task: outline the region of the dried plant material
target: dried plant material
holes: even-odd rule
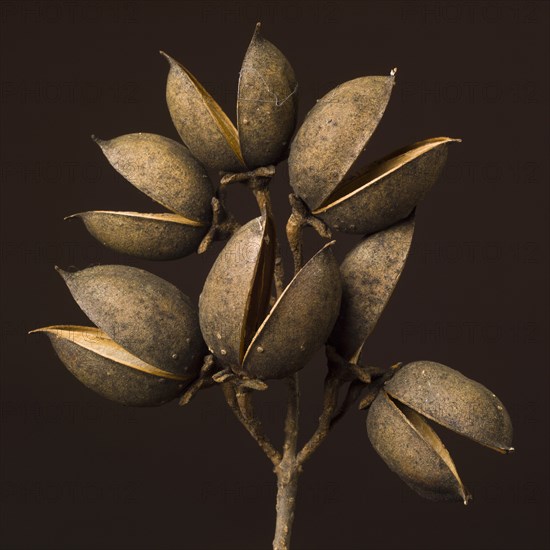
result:
[[[414,216],[387,229],[365,238],[349,252],[340,267],[342,282],[342,303],[339,315],[330,339],[331,344],[336,348],[340,355],[350,362],[357,364],[364,343],[376,325],[386,305],[390,298],[404,268],[411,245],[415,225]]]
[[[407,217],[437,180],[446,162],[448,143],[459,140],[443,137],[426,140],[395,152],[371,166],[359,176],[341,182],[334,191],[313,213],[334,229],[344,232],[362,234],[369,234],[383,229]]]
[[[208,224],[211,219],[211,202],[213,195],[213,189],[206,171],[185,146],[162,136],[144,133],[138,133],[121,136],[110,140],[95,140],[113,167],[134,186],[167,209],[202,225]]]
[[[58,356],[72,374],[87,387],[106,398],[128,406],[147,406],[160,405],[176,397],[182,390],[191,378],[190,374],[179,375],[159,369],[143,361],[120,346],[98,328],[61,325],[42,328],[31,332],[43,332],[49,337]]]
[[[466,377],[459,372],[439,363],[428,361],[418,361],[404,365],[385,386],[386,391],[395,399],[441,425],[492,449],[505,453],[512,451],[512,425],[509,415],[500,400],[489,390],[477,382]]]
[[[335,88],[318,101],[308,114],[292,142],[289,158],[289,172],[290,182],[296,194],[304,200],[311,210],[318,209],[332,193],[361,153],[380,121],[388,103],[394,83],[394,75],[361,77],[344,83]]]
[[[367,429],[369,438],[374,448],[391,470],[401,477],[412,489],[422,496],[434,500],[457,500],[467,503],[470,497],[459,477],[454,464],[447,450],[437,435],[423,419],[413,410],[392,401],[385,392],[381,391],[370,407],[367,419]]]
[[[67,218],[81,218],[91,235],[104,245],[118,252],[149,260],[169,260],[181,258],[196,251],[208,228],[177,214],[167,213],[146,213],[111,211],[90,211],[72,215]]]

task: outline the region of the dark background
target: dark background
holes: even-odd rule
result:
[[[501,456],[446,431],[442,435],[474,500],[469,506],[424,501],[411,492],[380,460],[368,443],[363,414],[352,410],[307,465],[301,480],[293,541],[295,550],[418,549],[536,549],[548,547],[548,92],[548,2],[397,2],[209,2],[1,2],[1,222],[2,226],[1,513],[2,549],[257,550],[270,547],[274,522],[274,479],[269,463],[226,408],[219,390],[204,391],[188,408],[127,409],[97,397],[67,373],[43,336],[26,336],[28,330],[49,324],[87,322],[53,268],[119,262],[146,268],[174,282],[195,300],[219,247],[182,261],[156,264],[119,256],[96,244],[79,222],[63,222],[63,216],[90,209],[155,210],[155,206],[113,171],[89,137],[90,133],[106,138],[142,130],[177,138],[163,98],[167,66],[157,51],[162,48],[187,66],[233,117],[239,67],[257,20],[263,22],[264,35],[280,47],[291,60],[300,82],[300,121],[318,98],[339,83],[365,74],[386,74],[397,65],[397,85],[386,114],[366,153],[366,161],[416,140],[443,135],[463,138],[463,143],[452,147],[445,174],[418,209],[416,233],[409,265],[366,351],[369,364],[388,365],[394,362],[429,358],[452,366],[490,387],[508,407],[514,423],[516,454]],[[303,434],[311,434],[319,409],[324,366],[321,353],[303,372]],[[257,400],[259,409],[274,434],[281,430],[281,388],[276,384]],[[288,215],[286,165],[281,165],[272,187],[282,224]],[[254,203],[242,188],[231,189],[231,205],[242,219],[256,214]],[[340,257],[356,240],[338,235]],[[308,255],[321,243],[308,232]]]

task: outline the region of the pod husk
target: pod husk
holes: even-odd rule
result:
[[[431,427],[415,411],[404,406],[398,407],[382,389],[370,407],[366,422],[369,439],[375,450],[389,467],[394,472],[417,493],[423,497],[433,500],[444,500],[468,502],[469,494],[460,479],[453,462],[446,448]]]
[[[154,134],[144,133],[126,134],[110,140],[95,139],[112,166],[135,187],[166,208],[202,225],[207,225],[212,218],[211,202],[213,195],[213,188],[204,167],[196,160],[185,146],[168,138]]]
[[[395,80],[393,76],[367,76],[348,81],[335,88],[318,101],[308,114],[293,140],[288,161],[290,182],[294,190],[307,204],[311,210],[318,208],[334,190],[359,156],[381,119],[388,103]]]
[[[489,390],[477,382],[466,377],[459,372],[444,365],[429,361],[417,361],[403,366],[385,386],[386,391],[395,399],[418,412],[424,416],[453,431],[500,452],[511,452],[513,430],[510,418],[501,401]]]
[[[215,355],[221,365],[239,370],[248,342],[265,314],[269,301],[274,258],[273,253],[265,251],[266,247],[272,250],[274,245],[273,227],[269,219],[260,217],[252,220],[238,230],[230,239],[214,263],[206,279],[199,301],[199,314],[201,331],[210,351]],[[255,292],[259,292],[261,296],[255,296]]]
[[[145,363],[117,344],[98,328],[61,325],[38,329],[32,332],[43,332],[49,337],[53,347],[60,359],[71,373],[85,386],[106,398],[127,406],[154,406],[163,404],[179,395],[186,384],[190,381],[190,377],[176,377],[171,373],[163,371]]]
[[[346,256],[340,267],[342,282],[342,302],[339,315],[329,341],[345,359],[353,363],[357,363],[361,351],[366,340],[373,330],[391,296],[403,270],[410,250],[415,224],[414,215],[410,218],[387,229],[365,238]]]
[[[208,228],[200,225],[177,214],[167,213],[152,214],[148,213],[105,211],[90,211],[72,215],[67,218],[81,218],[91,235],[104,245],[118,252],[149,260],[171,260],[181,258],[196,251]]]
[[[88,268],[74,273],[59,270],[75,300],[90,320],[118,344],[143,361],[170,373],[182,376],[192,375],[200,369],[204,352],[204,344],[200,334],[197,314],[189,298],[170,283],[144,270],[122,265],[103,265]]]
[[[379,231],[407,217],[437,180],[446,162],[449,142],[458,140],[443,137],[425,140],[395,152],[370,167],[361,175],[342,182],[334,192],[313,213],[332,228],[346,233],[369,234]]]
[[[236,128],[217,103],[192,74],[182,65],[165,53],[161,52],[169,62],[170,68],[167,80],[166,91],[166,100],[173,123],[182,140],[197,159],[207,168],[218,171],[241,172],[246,169],[240,148],[238,134]]]
[[[248,167],[253,168],[277,163],[285,156],[289,146],[289,141],[295,127],[297,110],[297,84],[294,72],[289,62],[279,49],[261,35],[259,22],[244,58],[240,73],[237,106],[237,120],[240,145],[244,159]]]
[[[254,378],[266,379],[281,378],[297,371],[304,367],[317,349],[325,343],[332,329],[339,311],[341,295],[341,285],[338,265],[330,249],[333,243],[329,243],[307,262],[285,289],[263,322],[249,346],[243,362],[244,371]]]

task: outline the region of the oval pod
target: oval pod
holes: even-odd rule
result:
[[[414,216],[387,229],[365,238],[348,253],[340,267],[342,282],[342,302],[339,315],[329,341],[348,362],[357,363],[364,343],[376,325],[398,282],[408,256],[414,231]]]
[[[168,138],[154,134],[142,133],[124,135],[110,140],[102,140],[94,138],[113,167],[132,184],[155,201],[168,209],[181,215],[190,220],[205,225],[211,221],[211,202],[213,195],[213,189],[205,169],[192,155],[186,147]]]
[[[333,89],[320,99],[307,115],[292,142],[288,161],[290,182],[296,194],[304,200],[311,210],[317,209],[334,190],[360,154],[373,133],[382,117],[388,103],[394,83],[394,75],[361,77],[344,83]]]
[[[439,363],[428,361],[417,361],[403,366],[385,386],[386,391],[395,399],[441,425],[484,445],[500,452],[512,452],[512,426],[510,418],[501,401],[487,388],[457,371]]]
[[[326,342],[338,314],[341,296],[341,285],[338,265],[330,249],[333,242],[326,245],[304,265],[285,289],[256,333],[249,346],[243,362],[244,371],[253,377],[263,379],[281,378],[297,371],[304,367],[316,350]]]
[[[448,143],[459,140],[444,137],[434,138],[419,142],[395,152],[371,166],[362,174],[349,180],[342,181],[334,191],[313,213],[332,228],[343,232],[359,234],[369,234],[383,229],[407,217],[437,180],[445,164],[447,157]]]
[[[240,148],[238,134],[236,128],[217,103],[193,75],[182,65],[165,53],[160,53],[168,60],[170,68],[166,88],[166,100],[173,123],[182,140],[193,154],[203,165],[212,170],[234,172],[241,172],[246,168]]]
[[[196,251],[208,228],[177,214],[169,213],[145,213],[110,211],[90,211],[72,215],[67,218],[81,218],[91,235],[104,245],[118,252],[149,260],[169,260],[181,258]]]
[[[62,325],[42,328],[31,332],[43,332],[48,336],[58,356],[70,372],[85,386],[106,398],[127,406],[154,406],[163,404],[179,395],[186,384],[191,380],[192,376],[178,376],[161,370],[142,361],[117,344],[98,328]]]
[[[261,35],[259,22],[244,58],[239,77],[237,108],[237,118],[239,138],[243,157],[248,167],[253,168],[277,163],[285,156],[291,136],[295,128],[297,109],[297,84],[294,72],[289,62],[279,49]]]
[[[172,284],[144,270],[122,265],[103,265],[88,268],[74,273],[59,270],[76,302],[92,322],[123,348],[143,361],[175,375],[184,376],[196,373],[201,366],[204,350],[204,344],[200,333],[197,313],[188,297]]]
[[[454,464],[446,448],[430,426],[414,411],[404,406],[398,407],[382,389],[370,407],[366,422],[369,439],[375,450],[389,467],[394,472],[416,492],[425,498],[433,500],[445,500],[462,501],[466,505],[470,497],[459,477]]]

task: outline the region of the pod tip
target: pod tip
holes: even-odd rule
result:
[[[394,77],[396,74],[398,69],[396,68],[398,67],[393,67],[395,68],[392,68],[390,72],[390,76]]]

